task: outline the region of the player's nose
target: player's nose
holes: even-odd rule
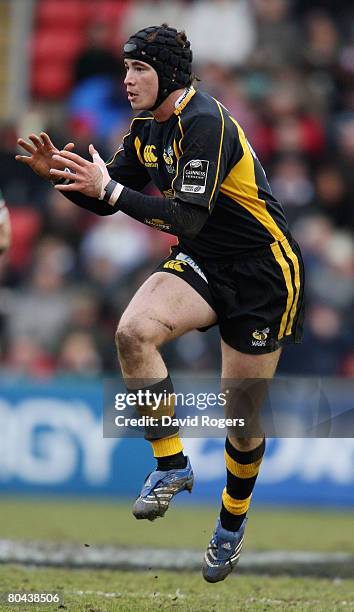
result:
[[[127,70],[126,75],[124,81],[124,85],[133,85],[134,83],[134,79],[131,71],[129,70]]]

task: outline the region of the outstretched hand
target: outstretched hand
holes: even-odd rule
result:
[[[53,161],[60,166],[60,169],[52,168],[49,173],[53,179],[70,179],[70,184],[59,184],[55,185],[56,189],[63,192],[77,191],[87,196],[102,199],[105,187],[111,179],[104,161],[91,143],[89,147],[89,152],[92,157],[93,161],[91,162],[76,154],[66,149],[63,150],[53,155]]]
[[[18,145],[30,155],[16,155],[15,158],[18,161],[27,165],[36,173],[44,179],[51,180],[52,178],[50,171],[53,167],[61,168],[62,167],[53,161],[53,155],[58,154],[59,150],[52,142],[49,136],[45,132],[41,132],[39,136],[33,133],[28,136],[32,144],[29,143],[20,137],[17,141]],[[67,143],[64,148],[65,151],[72,151],[74,148],[74,143]]]

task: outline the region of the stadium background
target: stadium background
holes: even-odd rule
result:
[[[122,87],[123,69],[119,51],[128,34],[147,24],[166,22],[184,30],[191,39],[200,85],[225,104],[244,128],[267,173],[275,193],[283,203],[293,234],[302,247],[307,275],[305,343],[285,351],[278,371],[282,376],[345,378],[347,383],[337,384],[339,405],[353,400],[349,382],[354,376],[353,276],[354,174],[354,13],[350,2],[287,0],[148,1],[98,0],[0,0],[0,186],[11,212],[13,243],[9,252],[0,259],[0,358],[1,362],[0,433],[0,509],[14,515],[29,507],[33,515],[50,516],[45,499],[92,498],[103,500],[112,495],[115,503],[134,496],[151,462],[150,449],[140,440],[101,440],[102,377],[117,370],[114,339],[116,323],[134,291],[164,255],[172,239],[119,214],[103,220],[74,206],[24,166],[15,162],[17,136],[45,130],[59,147],[71,140],[85,157],[91,141],[106,159],[114,152],[129,127],[131,112]],[[354,441],[350,439],[292,439],[270,442],[254,498],[257,512],[261,515],[263,503],[306,507],[354,507]],[[198,480],[192,500],[181,499],[178,511],[189,520],[187,504],[211,502],[215,514],[223,481],[222,440],[187,440],[187,448],[194,460]],[[205,334],[191,333],[165,347],[163,352],[172,373],[195,375],[218,371],[220,361],[218,332],[214,329]],[[68,505],[67,521],[76,514],[73,506]],[[12,529],[10,537],[31,537]],[[273,542],[275,548],[282,548],[287,538]],[[40,528],[31,539],[41,538]]]

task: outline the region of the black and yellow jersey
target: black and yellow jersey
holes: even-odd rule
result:
[[[212,258],[252,252],[288,235],[288,227],[281,204],[274,197],[261,164],[237,121],[221,103],[209,95],[192,87],[184,94],[172,116],[166,122],[157,122],[150,112],[143,112],[133,119],[130,129],[120,148],[107,165],[111,178],[134,190],[141,190],[151,181],[166,198],[176,198],[181,201],[207,208],[210,214],[207,221],[195,239],[180,239],[181,249],[200,258]]]

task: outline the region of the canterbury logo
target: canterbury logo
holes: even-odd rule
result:
[[[157,159],[158,159],[154,152],[157,148],[153,145],[148,145],[144,147],[144,159],[146,163],[146,165],[152,165],[157,166]]]
[[[184,272],[184,270],[183,266],[189,265],[186,262],[178,260],[168,260],[163,266],[163,268],[165,268],[177,271],[178,272]]]

